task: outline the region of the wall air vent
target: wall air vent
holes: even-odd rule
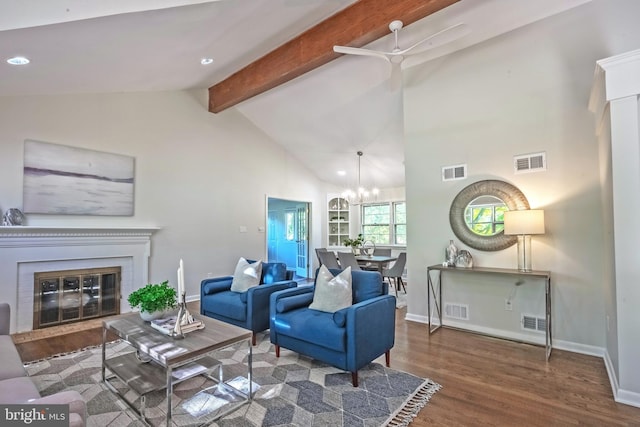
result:
[[[521,320],[522,329],[536,332],[540,332],[544,333],[546,330],[546,319],[543,317],[538,317],[531,315],[523,314]]]
[[[547,167],[546,160],[546,155],[545,151],[540,153],[536,153],[523,155],[514,156],[514,172],[517,174],[525,173],[534,172],[546,171]]]
[[[442,168],[442,181],[449,181],[463,179],[467,178],[467,164],[462,164],[461,165],[447,166]]]
[[[468,304],[445,303],[444,310],[444,315],[450,318],[462,320],[469,320],[469,308]]]

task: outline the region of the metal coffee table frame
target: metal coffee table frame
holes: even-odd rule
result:
[[[172,416],[172,394],[174,385],[198,375],[203,375],[215,382],[215,386],[234,399],[225,409],[206,421],[208,423],[235,410],[240,406],[251,401],[253,397],[252,382],[252,358],[251,331],[206,317],[196,317],[205,323],[205,329],[192,332],[186,335],[184,339],[176,339],[162,334],[141,319],[138,313],[128,313],[103,321],[102,351],[102,380],[108,388],[122,399],[139,417],[145,424],[150,425],[146,413],[146,395],[153,391],[166,389],[167,403],[166,425],[170,427]],[[234,388],[224,382],[222,363],[211,356],[214,352],[245,340],[248,347],[247,371],[248,392]],[[106,358],[106,345],[108,332],[112,332],[132,347],[136,351],[110,358]],[[140,397],[140,410],[124,396],[110,381],[117,378]],[[210,375],[217,367],[218,377]],[[110,376],[105,375],[107,369],[111,372]],[[140,359],[149,360],[144,363]]]

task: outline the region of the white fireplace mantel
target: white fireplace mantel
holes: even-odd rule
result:
[[[122,267],[121,284],[121,313],[129,310],[128,304],[122,303],[134,289],[148,282],[148,268],[151,249],[151,236],[161,228],[156,226],[130,227],[9,226],[0,228],[0,301],[9,303],[12,307],[11,332],[23,332],[33,328],[33,272],[112,266]]]
[[[18,240],[44,238],[80,238],[103,237],[139,237],[150,236],[161,228],[159,227],[93,227],[45,226],[2,226],[0,229],[0,247],[3,247],[14,239]]]

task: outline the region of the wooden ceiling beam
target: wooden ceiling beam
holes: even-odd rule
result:
[[[240,70],[224,80],[209,88],[209,111],[215,113],[220,112],[243,101],[280,85],[331,61],[341,55],[332,51],[334,45],[361,47],[390,33],[388,26],[391,21],[398,19],[402,20],[405,26],[434,13],[455,3],[460,0],[359,0]]]

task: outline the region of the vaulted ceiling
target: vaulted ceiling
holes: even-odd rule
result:
[[[377,58],[323,54],[316,44],[319,36],[325,45],[342,44],[358,45],[373,40],[367,47],[389,51],[394,46],[390,35],[381,37],[389,10],[395,7],[419,3],[414,0],[361,0],[373,6],[355,15],[346,14],[357,0],[137,0],[110,2],[102,0],[3,0],[0,6],[0,96],[15,96],[72,93],[135,92],[223,87],[233,74],[247,67],[255,76],[269,71],[258,60],[299,35],[310,37],[309,46],[315,48],[312,64],[305,64],[309,56],[272,53],[271,84],[260,88],[239,103],[238,86],[230,86],[234,107],[278,143],[282,145],[322,180],[339,186],[353,184],[358,150],[364,150],[362,180],[383,188],[404,186],[402,89],[389,85],[389,64]],[[469,33],[452,42],[413,57],[410,66],[416,66],[584,3],[590,0],[453,0],[424,0],[423,4],[436,9],[454,3],[405,27],[400,34],[400,46],[408,46],[428,35],[459,22],[464,22]],[[22,67],[9,66],[4,60],[15,55],[28,56],[32,63]],[[333,43],[327,31],[305,32],[319,24],[331,29],[337,39]],[[200,58],[213,58],[214,62],[206,66],[200,64]],[[408,15],[393,17],[411,22],[415,19]],[[347,177],[337,176],[336,170],[347,170]],[[368,18],[352,22],[364,12]],[[322,22],[335,15],[333,23]],[[361,29],[364,36],[353,38]]]

